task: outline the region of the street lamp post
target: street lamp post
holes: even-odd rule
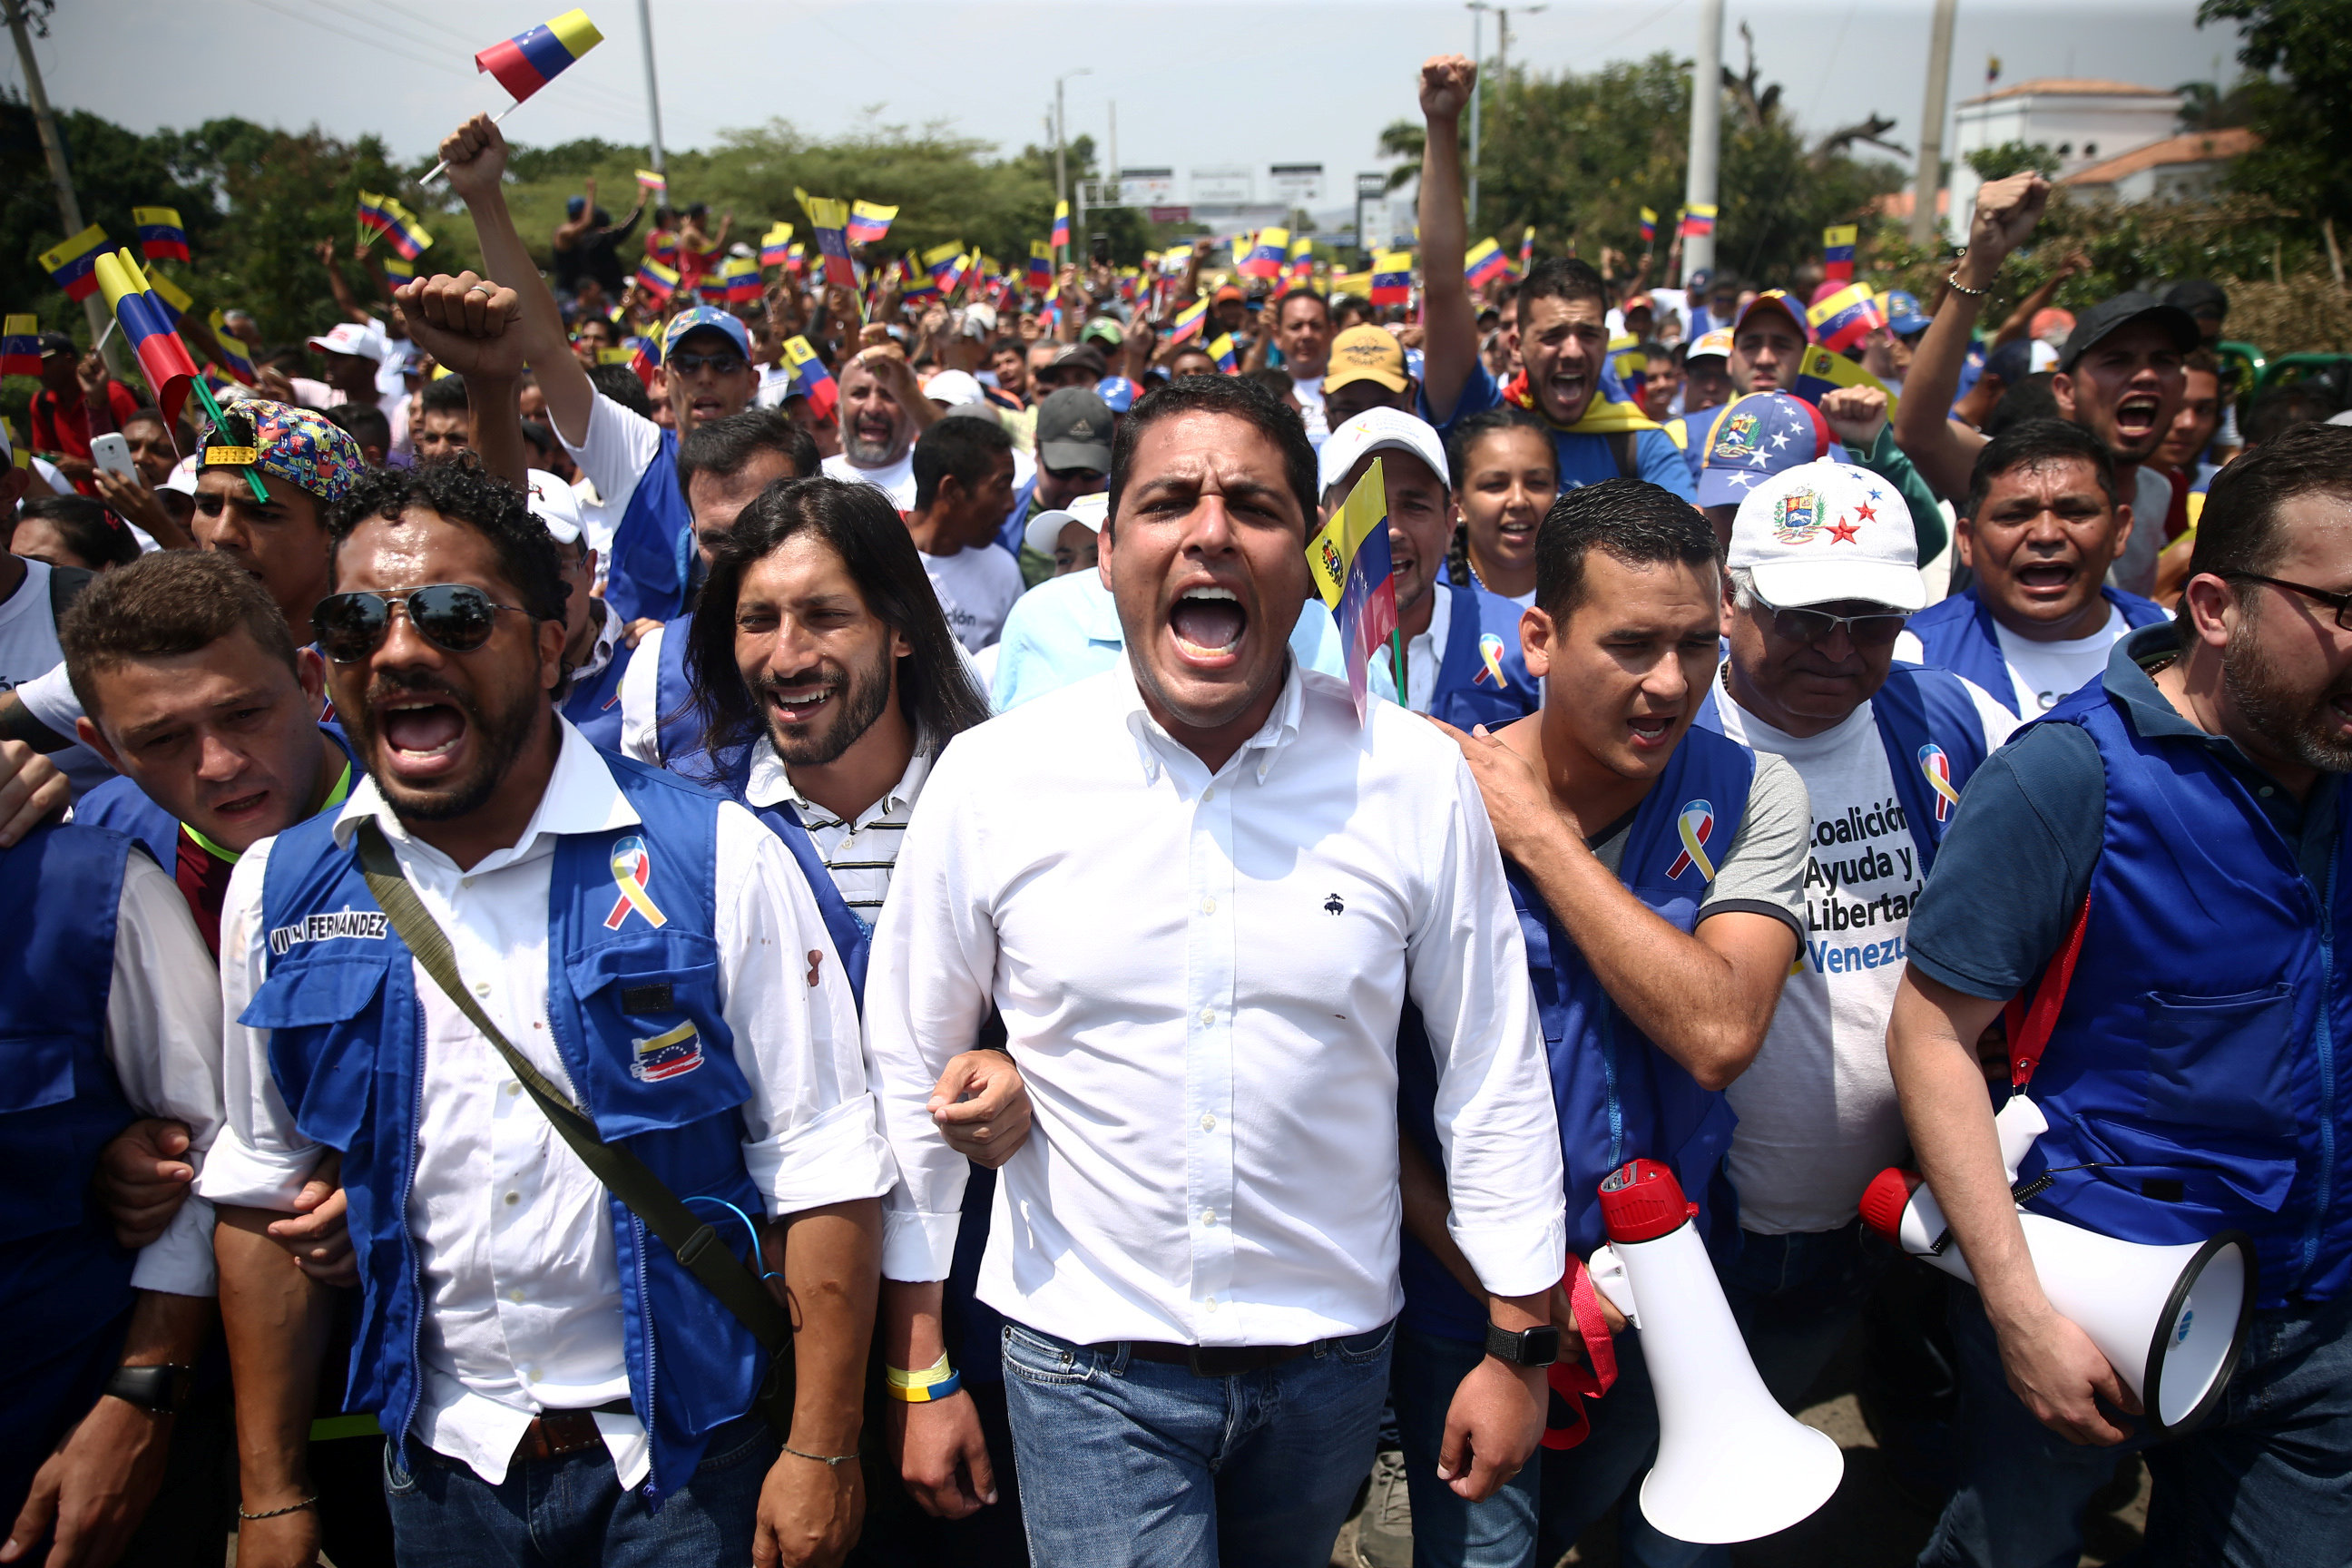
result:
[[[1481,103],[1484,94],[1484,81],[1476,72],[1483,71],[1483,16],[1492,7],[1486,0],[1467,0],[1466,8],[1473,13],[1474,36],[1472,59],[1474,69],[1473,89],[1470,103],[1470,142],[1467,191],[1467,227],[1475,232],[1478,218],[1481,132]]]
[[[1079,68],[1055,78],[1055,104],[1054,131],[1057,205],[1068,201],[1066,157],[1065,110],[1064,82],[1073,78],[1092,73],[1090,68]],[[1055,260],[1057,265],[1066,258],[1057,254]]]

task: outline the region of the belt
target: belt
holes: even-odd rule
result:
[[[1318,1351],[1337,1342],[1328,1340],[1303,1345],[1274,1346],[1206,1346],[1153,1342],[1129,1342],[1127,1348],[1133,1360],[1186,1366],[1197,1377],[1222,1377],[1265,1370]],[[1116,1351],[1116,1343],[1088,1347],[1097,1350]]]
[[[592,1409],[572,1409],[546,1412],[531,1420],[516,1448],[516,1458],[535,1460],[555,1458],[601,1447],[603,1438],[594,1418],[597,1414],[632,1415],[634,1407],[626,1401],[617,1401]]]

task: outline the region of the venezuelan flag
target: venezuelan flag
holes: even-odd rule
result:
[[[149,289],[146,279],[128,248],[94,258],[93,273],[168,422],[176,422],[197,372],[192,358],[168,322],[164,309]]]
[[[1656,233],[1658,215],[1654,209],[1644,206],[1639,208],[1640,236],[1644,246],[1649,247],[1654,243]]]
[[[657,199],[666,200],[667,192],[666,174],[656,171],[639,169],[635,171],[635,178],[638,184]]]
[[[1874,387],[1887,394],[1886,416],[1893,420],[1899,405],[1899,397],[1862,366],[1823,345],[1810,346],[1801,357],[1799,368],[1790,388],[1794,395],[1816,405],[1825,395],[1843,386]]]
[[[415,261],[395,255],[390,255],[380,258],[380,264],[387,279],[395,286],[414,279],[416,271]]]
[[[640,289],[649,294],[658,302],[666,300],[678,289],[681,277],[677,270],[648,256],[642,259],[635,279]]]
[[[1683,216],[1681,232],[1685,237],[1713,236],[1719,207],[1712,204],[1697,204],[1688,208]]]
[[[1172,343],[1182,342],[1202,331],[1205,321],[1208,306],[1205,300],[1197,300],[1179,310],[1173,321],[1173,329],[1169,341]]]
[[[1524,226],[1516,268],[1517,276],[1523,278],[1531,270],[1536,233],[1535,227],[1531,225]]]
[[[208,318],[220,356],[220,368],[241,384],[251,387],[257,381],[256,366],[247,345],[229,331],[222,310],[216,309],[210,312]]]
[[[1508,263],[1496,240],[1490,237],[1473,247],[1465,258],[1465,270],[1467,282],[1473,288],[1482,287],[1500,278],[1507,269]]]
[[[658,343],[650,337],[636,335],[625,339],[622,346],[627,350],[629,368],[649,388],[660,363],[660,349]]]
[[[1836,354],[1860,343],[1872,331],[1885,324],[1885,319],[1867,284],[1854,283],[1806,310],[1806,319],[1815,342]]]
[[[855,200],[845,227],[846,239],[853,244],[877,243],[884,238],[900,209],[897,206],[887,206]]]
[[[1230,333],[1222,333],[1208,344],[1206,350],[1223,374],[1237,374],[1238,358],[1235,345]]]
[[[1042,294],[1052,286],[1054,248],[1051,243],[1032,241],[1030,247],[1030,256],[1026,277],[1027,286],[1032,293]]]
[[[108,243],[108,237],[102,227],[93,224],[79,234],[41,254],[38,262],[72,300],[82,300],[100,289],[94,267]]]
[[[1858,225],[1827,226],[1823,232],[1823,266],[1825,281],[1847,281],[1853,279]]]
[[[1236,269],[1242,276],[1271,279],[1280,275],[1287,252],[1289,237],[1286,228],[1270,227],[1260,231],[1245,255],[1238,263]]]
[[[1412,255],[1408,250],[1377,254],[1373,260],[1369,299],[1375,305],[1404,304],[1410,300],[1412,286]]]
[[[1055,213],[1050,243],[1055,248],[1066,247],[1070,242],[1070,206],[1066,201],[1057,202]]]
[[[401,258],[412,261],[435,241],[411,212],[394,196],[360,192],[357,220],[362,234],[380,234]]]
[[[771,226],[761,238],[759,261],[761,267],[783,267],[787,263],[793,226],[788,223],[779,222]]]
[[[834,377],[805,337],[794,336],[784,342],[782,349],[793,377],[791,394],[806,396],[814,413],[821,419],[832,416],[838,403],[838,386]]]
[[[148,281],[152,294],[161,307],[168,323],[176,330],[179,321],[194,306],[193,299],[159,272],[149,277]]]
[[[1307,561],[1316,587],[1337,621],[1360,724],[1370,710],[1369,668],[1372,656],[1396,628],[1397,616],[1382,464],[1378,458],[1339,510],[1307,545]]]
[[[184,262],[191,260],[186,236],[180,216],[175,209],[165,207],[133,207],[131,213],[142,253],[148,259],[174,259]]]
[[[31,314],[9,314],[0,325],[0,375],[38,375],[40,371],[39,328],[37,316]]]
[[[1293,237],[1288,249],[1289,279],[1293,287],[1305,287],[1312,281],[1312,237],[1303,234]]]
[[[836,286],[856,288],[858,282],[847,247],[845,231],[849,217],[849,204],[837,199],[813,197],[796,187],[795,194],[811,221],[820,252],[824,255],[827,282]]]
[[[749,257],[728,257],[721,264],[719,276],[724,282],[726,300],[732,304],[753,303],[761,299],[762,286],[759,263]]]
[[[602,36],[583,10],[575,8],[529,30],[476,53],[477,70],[491,74],[517,102],[525,100],[602,40]]]
[[[921,255],[920,263],[933,288],[943,295],[952,293],[961,281],[971,264],[960,240],[933,247]]]

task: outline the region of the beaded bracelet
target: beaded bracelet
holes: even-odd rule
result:
[[[246,1521],[259,1521],[286,1515],[314,1508],[320,1500],[315,1494],[291,1504],[272,1510],[258,1511],[247,1511],[240,1505],[237,1510],[238,1519]]]

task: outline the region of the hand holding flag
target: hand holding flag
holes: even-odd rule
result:
[[[515,100],[490,119],[495,125],[604,38],[583,9],[574,8],[543,24],[476,52],[477,71],[491,74]],[[425,174],[421,183],[429,184],[438,178],[447,165],[445,159]]]

